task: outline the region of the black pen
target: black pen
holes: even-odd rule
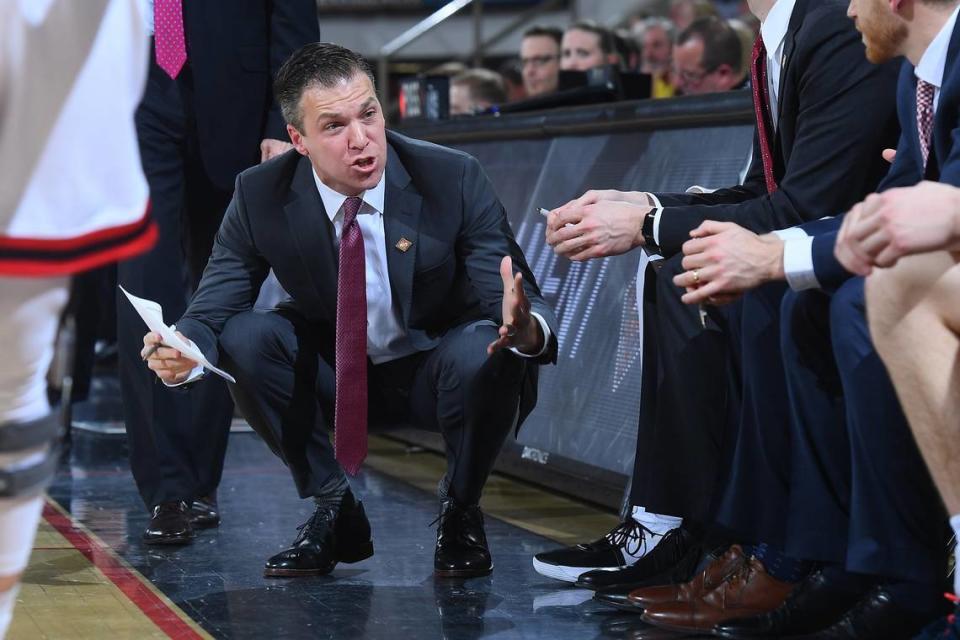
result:
[[[168,346],[161,342],[153,345],[142,358],[144,362],[155,353],[159,348]],[[170,326],[170,331],[176,331],[176,324]]]
[[[149,349],[142,359],[145,361],[149,359],[159,348],[168,346],[161,343],[156,343]]]

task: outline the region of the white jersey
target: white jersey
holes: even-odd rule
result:
[[[133,115],[143,93],[149,56],[149,42],[139,0],[1,0],[0,5],[0,276],[45,276],[69,274],[139,253],[151,247],[156,238],[156,229],[148,215],[148,187],[142,170]]]

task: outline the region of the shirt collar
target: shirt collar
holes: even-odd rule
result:
[[[332,223],[348,196],[342,194],[332,189],[323,183],[313,168],[313,176],[327,215]],[[365,212],[362,206],[360,213],[371,213],[370,209],[374,212],[383,214],[385,187],[385,177],[386,171],[385,169],[379,181],[375,187],[366,191],[360,196],[363,202],[370,207]]]
[[[960,7],[959,5],[952,13],[944,25],[924,52],[914,71],[916,77],[933,85],[939,89],[942,85],[945,69],[946,60],[950,42]]]
[[[793,11],[797,0],[777,0],[761,25],[761,36],[768,56],[773,56],[785,39]]]

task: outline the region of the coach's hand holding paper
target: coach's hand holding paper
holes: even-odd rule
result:
[[[147,325],[150,331],[144,338],[144,347],[141,353],[151,369],[168,385],[177,385],[196,378],[203,369],[207,369],[233,383],[237,382],[231,375],[212,365],[194,343],[175,330],[175,326],[168,327],[163,321],[162,307],[156,302],[135,296],[120,287],[121,290]]]

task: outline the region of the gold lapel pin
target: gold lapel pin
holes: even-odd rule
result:
[[[409,240],[402,236],[395,245],[396,248],[402,252],[408,251],[413,244],[413,242]]]

